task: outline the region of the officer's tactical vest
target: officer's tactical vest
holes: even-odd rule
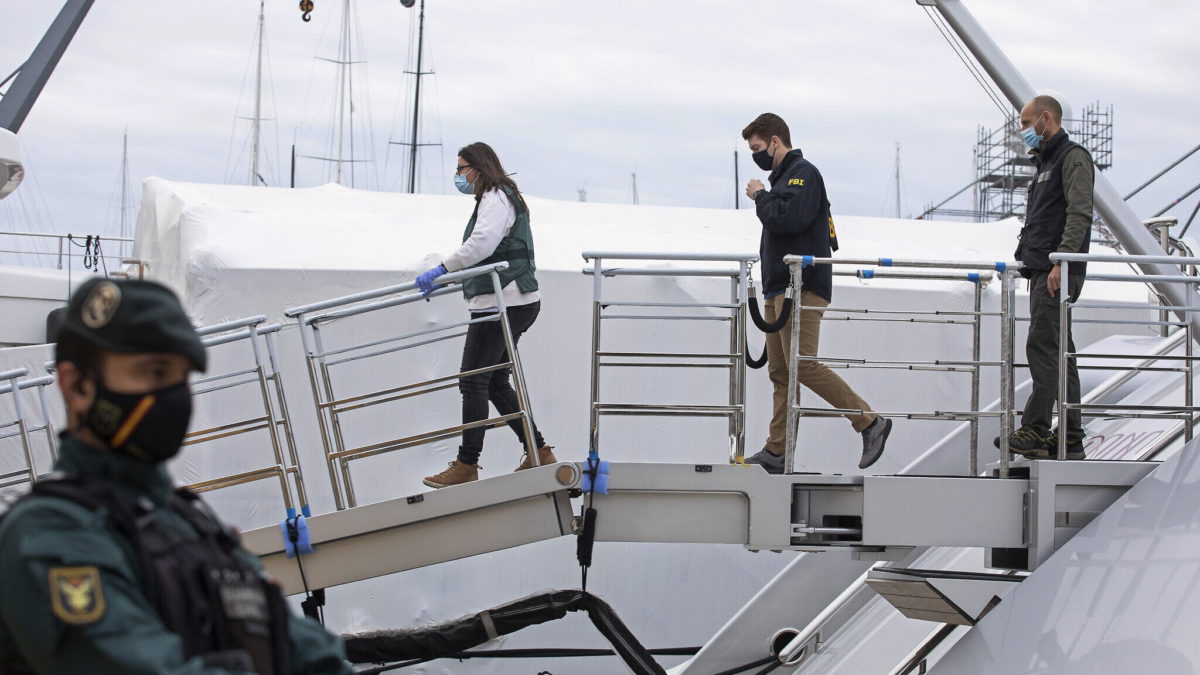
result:
[[[1043,153],[1036,163],[1037,171],[1028,188],[1025,219],[1015,257],[1024,264],[1023,275],[1028,277],[1031,271],[1046,271],[1054,267],[1048,256],[1059,249],[1065,229],[1067,202],[1062,183],[1063,177],[1064,161],[1069,151],[1077,147],[1087,149],[1066,137],[1056,142],[1049,152]],[[1086,263],[1075,262],[1068,265],[1071,276],[1083,276],[1086,272]],[[1090,249],[1090,231],[1083,239],[1080,253],[1088,253]]]
[[[509,262],[509,267],[499,272],[501,289],[515,280],[521,293],[529,293],[538,289],[533,242],[529,221],[528,209],[522,197],[516,194],[508,187],[502,185],[501,189],[514,207],[516,214],[516,220],[509,234],[502,239],[493,254],[475,266],[482,266],[504,261]],[[483,294],[494,293],[490,275],[470,278],[463,283],[463,292],[467,299]],[[464,243],[470,236],[476,224],[478,209],[478,201],[463,236]]]
[[[107,511],[110,528],[128,541],[136,553],[141,588],[167,628],[181,637],[186,658],[202,656],[207,666],[270,675],[289,673],[288,612],[284,598],[276,586],[267,582],[257,570],[236,554],[239,535],[222,525],[192,491],[180,488],[173,494],[168,508],[196,530],[200,539],[188,539],[153,515],[155,508],[138,506],[132,513],[108,485],[85,477],[69,476],[38,481],[28,496],[52,496],[72,502],[94,512]]]

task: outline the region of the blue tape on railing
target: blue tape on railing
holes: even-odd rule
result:
[[[312,516],[309,504],[304,504],[301,511],[304,517],[308,518]]]
[[[967,274],[968,280],[975,283],[979,282],[981,277],[979,273],[972,272]]]
[[[802,268],[809,266],[813,264],[814,256],[807,255],[802,256],[801,264]]]
[[[878,261],[880,266],[888,267],[892,266],[893,262],[892,258],[882,258]]]
[[[1003,273],[1006,269],[1006,262],[997,262],[995,265],[995,271]]]
[[[863,269],[865,270],[860,270],[860,274],[862,278],[867,279],[873,278],[875,274],[875,270]]]
[[[289,519],[295,518],[297,514],[295,507],[288,507],[286,510],[286,518]]]
[[[296,556],[298,551],[300,555],[314,552],[310,537],[308,526],[304,516],[298,516],[281,521],[280,526],[285,548],[286,557],[291,558]],[[295,527],[296,541],[292,540],[292,527]]]
[[[599,461],[596,466],[595,492],[601,494],[607,494],[607,490],[609,478],[609,463],[606,461]],[[592,481],[591,466],[594,465],[590,462],[585,466],[580,488],[585,492],[592,492]]]

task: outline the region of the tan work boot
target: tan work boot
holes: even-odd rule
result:
[[[540,466],[557,463],[557,459],[552,452],[553,446],[544,446],[538,449],[538,461]],[[531,468],[530,458],[526,452],[522,461],[515,471],[521,471]]]
[[[424,478],[423,483],[428,486],[436,488],[441,488],[470,482],[478,480],[478,472],[482,467],[478,465],[468,465],[456,459],[449,463],[447,469],[437,474]]]

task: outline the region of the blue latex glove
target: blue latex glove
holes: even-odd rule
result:
[[[440,264],[439,265],[426,271],[417,277],[415,281],[423,296],[428,296],[437,288],[442,286],[442,284],[435,285],[432,281],[436,278],[447,273],[445,266]]]

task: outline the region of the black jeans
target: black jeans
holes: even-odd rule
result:
[[[1058,392],[1058,353],[1060,324],[1058,295],[1050,296],[1047,292],[1048,271],[1034,271],[1030,281],[1030,322],[1026,351],[1032,382],[1032,390],[1022,416],[1022,425],[1034,426],[1043,434],[1049,432],[1053,415],[1056,409]],[[1078,403],[1080,399],[1080,383],[1076,361],[1068,360],[1066,403]],[[1083,436],[1080,410],[1072,409],[1067,414],[1065,427],[1068,439],[1072,441],[1082,440]],[[1073,302],[1078,299],[1083,285],[1084,277],[1073,275],[1063,282],[1067,284],[1069,299]],[[1068,333],[1067,348],[1074,353],[1075,347],[1072,337]],[[1059,429],[1064,429],[1063,420],[1059,419]]]
[[[500,416],[517,412],[520,408],[516,393],[510,384],[510,370],[506,368],[459,379],[462,396],[462,419],[464,424],[489,418],[488,402],[492,402]],[[461,366],[462,372],[500,364],[509,359],[500,324],[494,321],[472,324],[468,328]],[[509,307],[507,312],[514,343],[533,325],[540,310],[540,301],[531,304]],[[477,463],[483,447],[485,427],[464,430],[457,460],[471,466]],[[506,423],[523,442],[525,437],[522,418],[515,418]],[[531,417],[530,421],[535,437],[534,447],[539,448],[546,444]],[[483,312],[472,312],[471,319],[478,319],[495,313]]]

